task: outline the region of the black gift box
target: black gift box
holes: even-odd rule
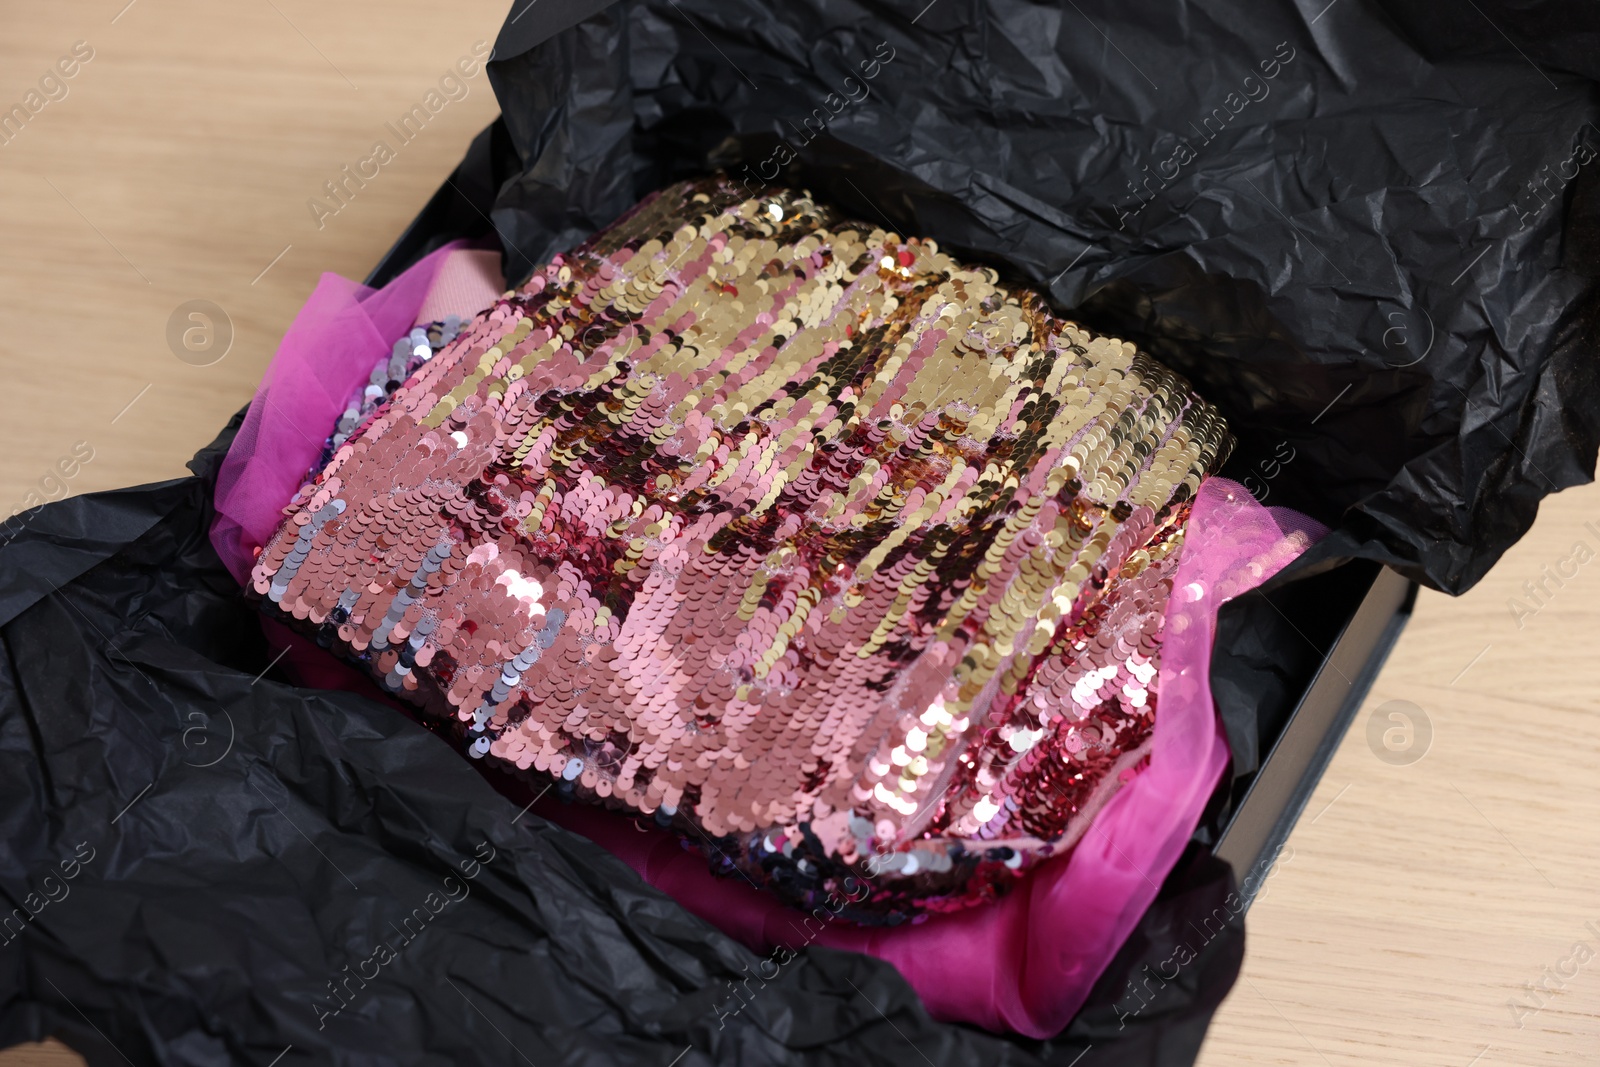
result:
[[[758,961],[589,842],[518,811],[432,734],[370,699],[290,686],[271,667],[257,621],[207,542],[216,469],[240,419],[192,462],[193,478],[61,501],[22,517],[0,548],[0,814],[9,851],[5,890],[23,917],[0,934],[0,1042],[57,1034],[95,1063],[344,1062],[850,1063],[1189,1064],[1243,957],[1242,898],[1288,832],[1410,610],[1415,581],[1460,592],[1530,524],[1541,495],[1592,477],[1600,395],[1593,356],[1595,227],[1593,47],[1545,46],[1524,31],[1547,21],[1582,30],[1587,8],[1483,0],[1484,25],[1458,20],[1436,33],[1424,3],[1348,1],[1308,13],[1283,0],[1244,12],[1221,0],[1190,0],[1161,9],[1112,1],[759,5],[750,0],[515,0],[489,70],[504,112],[372,276],[379,283],[446,239],[495,233],[512,281],[665,183],[712,169],[796,185],[1037,287],[1088,325],[1135,341],[1187,376],[1227,415],[1241,443],[1225,474],[1329,524],[1333,533],[1273,581],[1222,610],[1211,680],[1234,760],[1189,849],[1065,1033],[1041,1042],[932,1021],[891,966],[854,954],[809,948],[724,1027],[717,1008]],[[395,952],[389,929],[448,880],[465,889]],[[1169,980],[1149,978],[1185,942],[1196,957]],[[1201,945],[1186,941],[1190,921],[1219,916]]]
[[[1238,734],[1254,734],[1260,767],[1241,770],[1232,786],[1228,813],[1218,824],[1214,852],[1241,875],[1278,854],[1410,614],[1418,586],[1393,570],[1360,559],[1342,562],[1292,595],[1267,598],[1271,608],[1256,607],[1247,625],[1254,629],[1279,631],[1267,642],[1283,644],[1288,632],[1298,636],[1306,650],[1267,707],[1259,709],[1260,727],[1238,726]],[[478,137],[464,160],[364,280],[368,286],[381,287],[430,252],[456,239],[483,240],[494,235],[491,219],[497,182],[493,163],[497,142],[503,157],[506,132],[498,121]],[[1220,656],[1213,669],[1233,685],[1228,659]]]
[[[1213,664],[1219,707],[1237,712],[1237,772],[1197,840],[1229,866],[1246,908],[1294,826],[1409,617],[1417,590],[1416,583],[1370,560],[1349,559],[1291,585],[1246,600],[1219,629],[1219,648],[1237,647],[1228,632],[1249,630],[1262,647],[1275,650],[1279,685],[1265,691],[1250,676],[1249,666],[1220,653]],[[369,274],[365,284],[380,288],[425,255],[451,241],[492,239],[493,194],[498,185],[492,160],[507,136],[498,121],[478,137],[464,160]],[[1137,974],[1147,961],[1141,958],[1137,967],[1122,961],[1108,973],[1120,976],[1124,989],[1137,985]],[[1110,1005],[1119,1017],[1127,1013],[1128,1004],[1119,996]],[[1248,693],[1245,699],[1230,705],[1229,692]],[[1118,992],[1116,979],[1097,993]],[[1293,647],[1297,655],[1282,655],[1284,645]],[[1247,706],[1256,721],[1244,721]],[[1244,749],[1259,753],[1252,763]]]

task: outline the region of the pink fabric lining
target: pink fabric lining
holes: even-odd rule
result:
[[[992,905],[896,928],[864,928],[812,918],[741,881],[711,875],[704,858],[685,849],[675,835],[611,811],[543,800],[539,813],[598,842],[693,912],[757,951],[817,944],[869,953],[891,962],[906,976],[935,1016],[1045,1038],[1067,1025],[1174,865],[1228,763],[1228,749],[1212,705],[1208,666],[1219,604],[1270,578],[1326,530],[1288,508],[1264,508],[1236,483],[1215,477],[1203,484],[1194,506],[1165,624],[1157,711],[1148,765],[1111,798],[1073,851],[1038,867],[1019,888]],[[486,277],[481,256],[452,246],[431,254],[379,292],[328,273],[288,331],[219,474],[212,540],[225,563],[241,582],[341,412],[375,365],[413,324],[452,313],[469,315],[493,299],[499,280]],[[366,677],[275,625],[268,640],[293,647],[298,671],[312,684],[382,696]],[[508,793],[522,793],[522,785],[497,774],[491,778]]]
[[[469,318],[493,302],[504,289],[501,271],[501,254],[494,249],[452,248],[441,262],[419,309],[415,312],[414,323],[419,324],[442,320],[451,314]]]

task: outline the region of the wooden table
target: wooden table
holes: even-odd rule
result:
[[[98,0],[69,5],[12,5],[0,43],[0,108],[19,103],[64,56],[74,75],[45,85],[53,96],[0,151],[0,286],[16,325],[0,337],[6,450],[0,465],[0,502],[98,490],[182,475],[184,462],[249,398],[283,331],[324,270],[362,278],[454,165],[497,108],[480,69],[376,175],[348,191],[336,215],[308,206],[351,168],[480,41],[493,42],[506,2],[327,4],[298,0],[226,5],[189,0]],[[1548,501],[1534,529],[1472,593],[1455,600],[1428,591],[1250,916],[1245,973],[1216,1019],[1200,1062],[1210,1067],[1263,1064],[1560,1065],[1600,1060],[1600,932],[1600,826],[1600,654],[1600,556],[1584,565],[1533,614],[1515,618],[1507,602],[1583,543],[1600,552],[1600,492],[1591,485]],[[1391,700],[1411,701],[1429,716],[1434,737],[1424,758],[1403,767],[1381,761],[1367,745],[1366,718]],[[231,325],[232,343],[217,362],[221,334],[179,312],[176,346],[167,337],[179,307],[199,299],[218,305]],[[0,1052],[0,1067],[77,1062],[59,1044]],[[77,450],[93,457],[64,478],[57,463]],[[1572,962],[1577,941],[1595,949],[1595,961]],[[1524,985],[1549,987],[1536,1001]]]

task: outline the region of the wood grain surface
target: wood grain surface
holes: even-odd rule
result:
[[[185,462],[250,396],[284,330],[324,270],[362,278],[435,189],[497,108],[481,68],[375,176],[319,221],[309,204],[388,136],[385,126],[411,110],[478,41],[493,42],[507,0],[323,4],[305,0],[218,4],[186,0],[95,0],[83,3],[9,6],[0,40],[0,112],[38,92],[46,102],[0,150],[0,282],[11,324],[0,336],[5,442],[0,478],[4,512],[26,502],[180,476]],[[1600,490],[1588,485],[1547,501],[1533,530],[1476,589],[1458,600],[1427,592],[1252,911],[1244,973],[1216,1018],[1200,1061],[1206,1066],[1383,1063],[1469,1067],[1600,1062],[1600,650]],[[169,344],[169,320],[197,299],[220,307],[233,334],[226,352],[180,312],[196,351]],[[0,1051],[0,1067],[54,1067],[79,1061],[58,1043]]]

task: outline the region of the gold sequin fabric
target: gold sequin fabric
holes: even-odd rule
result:
[[[1164,611],[1190,500],[1230,445],[1222,419],[1178,377],[1126,344],[1055,316],[1038,296],[917,240],[847,220],[794,191],[752,197],[720,177],[669,187],[467,323],[338,443],[328,464],[295,498],[252,572],[253,592],[400,694],[452,723],[470,755],[674,827],[722,872],[742,876],[804,907],[850,881],[848,919],[891,923],[992,898],[1038,860],[1071,848],[1097,809],[1147,759]]]

